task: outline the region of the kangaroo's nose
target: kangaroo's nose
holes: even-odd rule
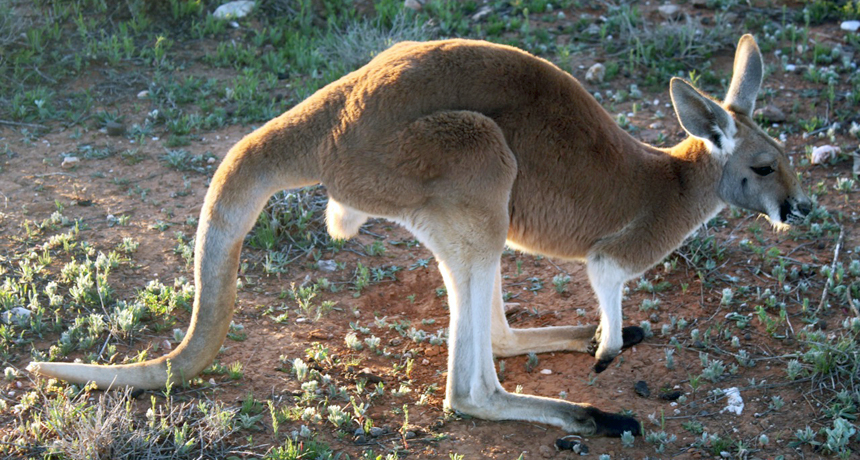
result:
[[[811,202],[809,201],[802,201],[797,204],[797,211],[804,217],[810,213],[812,209]]]

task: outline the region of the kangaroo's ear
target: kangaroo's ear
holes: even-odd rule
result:
[[[747,34],[740,39],[734,61],[732,79],[724,102],[725,106],[734,111],[752,117],[756,98],[762,83],[763,75],[763,66],[761,53],[752,35]]]
[[[684,130],[690,135],[704,140],[712,154],[719,155],[729,155],[734,150],[736,127],[730,114],[717,103],[707,96],[701,93],[685,80],[678,78],[672,78],[670,86],[670,92],[676,114]]]

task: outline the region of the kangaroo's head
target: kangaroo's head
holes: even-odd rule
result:
[[[744,35],[739,43],[734,62],[732,79],[725,101],[721,104],[701,93],[687,82],[676,77],[672,81],[670,90],[676,113],[681,124],[688,134],[704,141],[711,154],[723,164],[723,168],[718,190],[720,197],[727,203],[764,214],[775,224],[791,224],[801,222],[811,209],[810,200],[804,193],[782,145],[767,134],[752,119],[755,101],[762,82],[763,71],[762,56],[752,35]]]

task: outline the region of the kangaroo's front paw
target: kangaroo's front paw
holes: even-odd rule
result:
[[[622,345],[620,350],[613,352],[610,350],[599,350],[599,331],[592,340],[587,350],[589,354],[598,358],[593,368],[596,374],[605,370],[619,353],[641,342],[645,336],[644,330],[638,326],[629,326],[622,329]]]

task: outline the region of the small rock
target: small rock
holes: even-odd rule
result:
[[[406,431],[404,434],[404,439],[410,440],[408,439],[413,439],[416,437],[416,433],[413,431]]]
[[[665,4],[658,7],[658,13],[666,19],[674,19],[678,17],[680,12],[680,8],[676,5],[672,4]]]
[[[860,152],[855,152],[853,155],[853,174],[856,175],[860,175]]]
[[[122,124],[117,122],[111,121],[106,124],[106,130],[108,135],[114,137],[121,136],[125,134],[126,130],[125,126]]]
[[[66,169],[71,168],[78,165],[80,161],[79,158],[72,156],[66,156],[63,160],[61,167]]]
[[[648,129],[640,132],[639,137],[642,141],[648,144],[655,144],[662,139],[661,138],[662,132],[657,130],[652,129]]]
[[[754,116],[763,118],[764,120],[772,122],[783,122],[786,120],[786,116],[784,112],[778,107],[773,105],[767,105],[755,110]]]
[[[785,71],[788,72],[794,72],[797,70],[797,66],[793,64],[786,64],[784,68]]]
[[[321,260],[318,262],[318,266],[320,270],[330,272],[334,272],[337,268],[337,263],[333,260]]]
[[[140,99],[145,99],[149,97],[150,93],[148,90],[142,90],[137,94],[137,98]]]
[[[659,130],[664,128],[665,126],[662,121],[657,121],[653,123],[652,122],[649,126],[648,125],[649,129]]]
[[[423,9],[423,7],[424,3],[420,0],[405,0],[404,5],[407,8],[411,9],[415,11],[419,11]]]
[[[360,436],[364,435],[364,431],[363,428],[359,427],[354,432],[354,436]]]
[[[354,443],[359,445],[366,444],[367,442],[366,436],[362,434],[354,437]]]
[[[31,315],[31,311],[29,309],[21,307],[15,307],[10,310],[4,312],[0,315],[0,319],[3,323],[10,324],[14,321],[19,323],[27,321]]]
[[[661,393],[660,398],[661,399],[667,401],[674,401],[678,399],[683,395],[683,391],[679,391],[675,390],[677,391],[672,391]]]
[[[541,374],[546,375],[550,375],[552,374],[552,370],[550,369],[542,369],[540,372]]]
[[[539,452],[542,458],[551,458],[553,457],[555,452],[549,447],[545,445],[541,445],[539,449]]]
[[[492,8],[488,6],[484,6],[477,12],[471,17],[472,21],[479,21],[493,12]]]
[[[370,435],[373,437],[378,437],[384,434],[385,432],[384,428],[373,426],[375,427],[371,427],[370,431]]]
[[[850,32],[857,32],[860,27],[860,21],[856,20],[849,20],[847,21],[843,21],[840,25],[840,29]]]
[[[235,1],[229,2],[220,6],[213,12],[213,16],[218,19],[238,19],[247,16],[253,9],[255,5],[255,1],[243,0],[239,0]]]
[[[636,394],[647,399],[650,395],[650,390],[646,382],[642,380],[636,382],[634,386],[634,390]]]
[[[595,82],[599,83],[604,81],[606,70],[605,66],[600,63],[596,63],[589,68],[586,74],[586,81],[594,83]]]
[[[213,164],[218,160],[214,157],[209,157],[207,160],[207,164]]]

